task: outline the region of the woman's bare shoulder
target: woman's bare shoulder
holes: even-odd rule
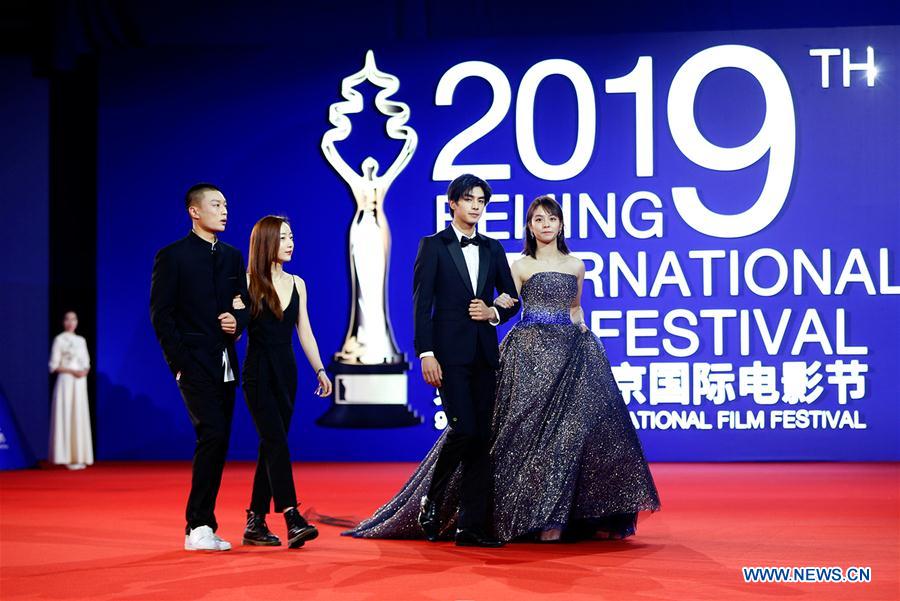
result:
[[[585,270],[585,265],[582,259],[574,255],[570,254],[567,259],[566,266],[572,269],[575,275],[580,275],[584,274]]]
[[[525,273],[529,271],[529,265],[534,261],[532,257],[524,255],[513,262],[511,266],[511,270],[515,273],[520,274]]]

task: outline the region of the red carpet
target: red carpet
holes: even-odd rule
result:
[[[637,537],[624,541],[593,541],[574,544],[513,544],[499,550],[459,549],[449,543],[357,540],[339,536],[339,527],[320,526],[321,536],[301,550],[239,547],[252,470],[250,463],[232,463],[227,467],[217,512],[222,525],[218,534],[236,545],[230,553],[204,554],[183,552],[182,511],[190,471],[187,463],[100,464],[81,472],[51,469],[0,473],[0,595],[1,599],[180,600],[207,599],[387,599],[391,600],[658,599],[899,599],[900,471],[898,464],[653,464],[664,509],[639,523]],[[411,464],[298,464],[295,473],[304,506],[331,515],[365,516],[397,489],[411,471]],[[870,566],[870,583],[744,583],[741,566]],[[284,524],[273,515],[269,525],[283,537]]]

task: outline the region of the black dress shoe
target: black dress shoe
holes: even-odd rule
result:
[[[454,543],[458,546],[468,546],[481,547],[496,548],[504,546],[504,543],[498,539],[490,537],[481,532],[469,529],[457,529]]]
[[[440,526],[437,514],[437,504],[429,500],[427,496],[423,496],[421,500],[420,511],[418,515],[418,521],[425,535],[426,541],[435,542],[439,539],[439,534]]]
[[[308,540],[314,540],[318,535],[318,529],[306,521],[296,508],[292,508],[284,512],[284,516],[288,531],[288,544],[289,548],[299,548]]]
[[[281,546],[281,540],[269,530],[265,520],[265,514],[257,514],[247,509],[247,522],[242,541],[242,545],[263,546]]]

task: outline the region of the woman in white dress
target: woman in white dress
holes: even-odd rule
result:
[[[65,330],[54,338],[49,365],[50,372],[57,375],[53,393],[50,431],[49,460],[55,464],[64,464],[70,469],[82,469],[93,463],[92,437],[87,389],[87,378],[90,368],[90,360],[85,339],[75,333],[79,321],[75,312],[70,311],[65,314],[63,324]]]

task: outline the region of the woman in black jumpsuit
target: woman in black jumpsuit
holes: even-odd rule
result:
[[[301,344],[319,380],[318,394],[325,397],[331,393],[331,383],[324,371],[310,326],[306,309],[306,290],[302,279],[284,272],[282,265],[291,258],[293,247],[292,233],[286,219],[269,216],[260,220],[254,227],[251,235],[248,286],[251,303],[251,318],[247,328],[249,336],[247,353],[242,374],[244,395],[260,438],[259,452],[243,545],[280,545],[281,541],[269,531],[265,518],[273,500],[275,512],[284,514],[287,525],[289,548],[297,548],[318,535],[316,528],[306,522],[298,511],[287,434],[294,407],[298,378],[292,343],[293,329],[297,328]],[[289,289],[290,293],[286,305],[282,301]]]

